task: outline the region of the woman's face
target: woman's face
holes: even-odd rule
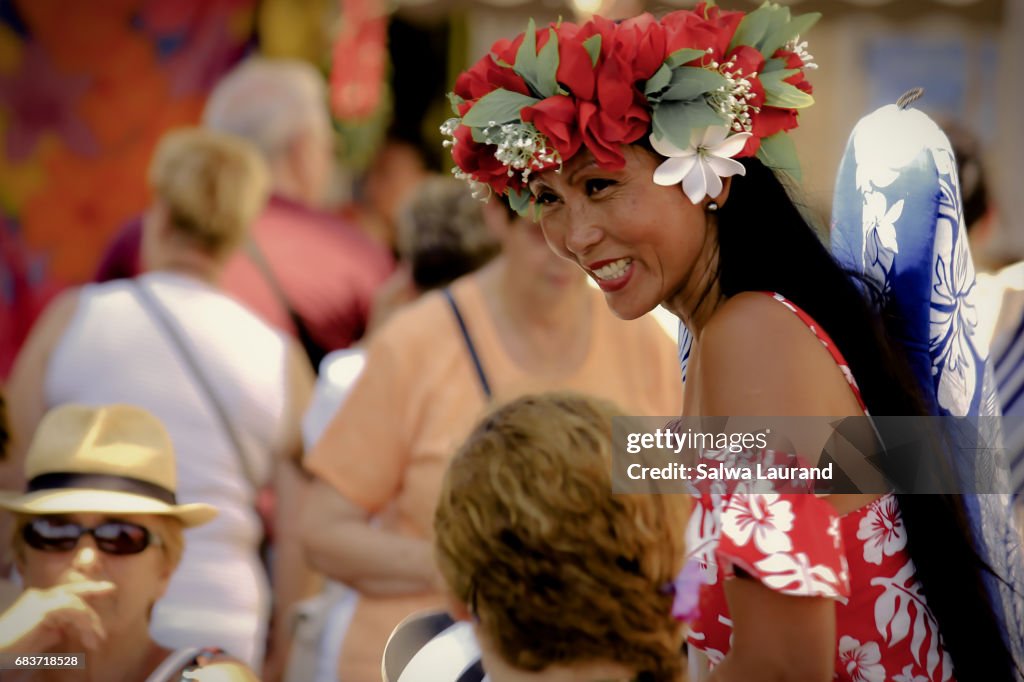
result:
[[[63,584],[84,581],[110,581],[116,588],[110,593],[85,597],[100,618],[109,634],[148,623],[148,616],[152,605],[163,595],[173,570],[159,539],[139,553],[127,555],[108,554],[99,549],[94,538],[88,534],[83,534],[74,548],[68,551],[43,551],[26,544],[19,557],[19,569],[26,587],[44,589]],[[167,521],[158,517],[143,515],[70,514],[51,517],[55,523],[70,522],[88,528],[93,528],[107,521],[123,521],[143,526],[159,538],[163,537]]]
[[[509,218],[507,211],[502,207],[498,207],[495,212],[500,215],[503,224],[500,228],[499,238],[502,245],[502,253],[508,262],[512,272],[523,275],[524,279],[554,295],[583,285],[584,281],[577,268],[556,255],[549,246],[541,229],[535,222],[521,217]]]
[[[530,182],[530,188],[539,205],[541,226],[550,247],[563,257],[576,262],[601,288],[612,311],[622,319],[634,319],[696,286],[706,272],[713,240],[709,238],[704,206],[691,204],[678,186],[663,187],[653,183],[653,174],[662,159],[639,146],[623,146],[626,165],[617,171],[600,168],[589,151],[582,151],[565,164],[561,171],[551,170],[541,173]]]

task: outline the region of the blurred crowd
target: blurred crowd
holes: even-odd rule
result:
[[[683,401],[675,340],[649,315],[629,324],[614,317],[580,269],[552,253],[539,227],[497,197],[480,202],[465,185],[435,170],[415,142],[390,134],[366,173],[359,202],[338,211],[330,205],[333,136],[323,76],[305,62],[261,57],[242,61],[211,90],[199,125],[163,135],[149,165],[150,207],[121,228],[97,265],[94,282],[61,291],[37,318],[3,387],[0,540],[0,653],[86,653],[92,677],[23,677],[27,679],[224,679],[308,682],[379,680],[388,637],[410,614],[445,608],[452,587],[459,603],[501,610],[506,600],[537,599],[529,607],[544,615],[544,595],[518,595],[515,558],[531,551],[565,557],[592,553],[592,565],[614,564],[620,530],[587,523],[560,492],[568,471],[585,472],[579,488],[623,518],[645,518],[658,530],[637,539],[659,578],[654,586],[593,573],[581,577],[596,613],[611,588],[640,613],[666,613],[658,586],[677,575],[686,511],[672,499],[633,500],[621,511],[602,477],[609,454],[596,433],[617,413],[678,416]],[[1024,490],[1024,263],[1004,263],[978,279],[984,294],[976,331],[989,339],[1015,490]],[[981,246],[995,214],[977,144],[951,125],[971,240]],[[633,656],[661,658],[682,645],[679,624],[652,616],[649,632],[614,645]],[[501,534],[501,519],[518,515],[541,525],[559,519],[556,548],[539,528],[537,547],[483,546]],[[493,666],[535,667],[545,654],[534,641],[507,641],[495,630],[483,647]],[[500,481],[487,463],[517,453],[530,477],[541,477],[534,510],[513,489],[529,476]],[[586,638],[586,622],[565,624],[565,641],[599,650],[609,644]],[[500,437],[475,427],[494,405],[511,404],[491,419]],[[609,611],[624,631],[636,632],[637,615]],[[623,669],[597,667],[586,679],[621,679]],[[546,391],[570,391],[595,398],[562,397],[516,399]],[[453,453],[462,444],[459,470],[445,478]],[[560,450],[579,457],[564,461],[545,453]],[[516,449],[530,433],[535,450]]]
[[[17,497],[2,520],[3,536],[17,539],[0,552],[8,604],[24,587],[15,615],[57,598],[74,601],[0,639],[0,651],[87,650],[91,666],[121,680],[175,652],[214,646],[265,680],[377,680],[389,633],[410,613],[444,604],[431,543],[432,521],[449,455],[488,407],[537,390],[571,389],[615,400],[637,414],[678,414],[682,401],[673,340],[653,318],[629,325],[612,316],[581,270],[552,253],[538,227],[496,199],[481,203],[464,184],[430,170],[414,144],[389,136],[365,180],[365,205],[338,214],[327,207],[332,138],[322,77],[304,62],[253,57],[229,73],[211,92],[199,127],[174,130],[162,139],[149,165],[152,206],[115,235],[91,284],[65,290],[42,313],[22,347],[6,385],[4,490],[70,492],[97,479],[125,478],[102,503],[36,508]],[[159,582],[138,588],[120,577],[126,561],[142,562],[147,548],[132,533],[149,538],[149,546],[175,547]],[[174,475],[162,480],[142,464],[112,463],[162,437],[173,443]],[[130,632],[145,643],[146,658],[124,658],[111,643]],[[110,589],[137,604],[108,615],[101,604]],[[153,485],[173,494],[175,507],[148,509]],[[216,507],[215,518],[183,519],[179,507]],[[68,618],[76,628],[57,627],[49,640],[38,633]],[[59,535],[74,552],[49,554]],[[58,519],[48,527],[35,536],[35,519]],[[55,441],[65,448],[62,462],[52,462]],[[66,562],[41,572],[38,563]]]

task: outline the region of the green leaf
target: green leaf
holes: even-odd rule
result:
[[[689,48],[683,48],[668,55],[665,62],[668,67],[673,69],[708,54],[704,50]]]
[[[452,111],[455,116],[461,116],[458,109],[459,105],[463,104],[465,101],[462,97],[453,92],[448,92],[447,95]]]
[[[802,176],[795,146],[790,136],[784,132],[780,132],[762,140],[756,156],[768,167],[786,172],[799,181]]]
[[[529,210],[531,203],[531,193],[527,190],[520,190],[510,187],[506,190],[510,207],[523,217],[529,217]]]
[[[669,87],[661,96],[662,101],[687,101],[696,99],[705,93],[716,89],[726,84],[726,78],[719,73],[698,67],[680,67],[674,70]]]
[[[513,68],[537,94],[540,94],[538,71],[538,60],[536,46],[536,26],[534,20],[530,18],[527,29],[524,35],[524,39],[517,52]]]
[[[600,34],[596,34],[583,41],[582,45],[587,50],[592,62],[592,66],[596,66],[601,51],[602,41],[602,37]]]
[[[660,138],[664,138],[680,149],[685,149],[690,146],[691,129],[696,128],[701,128],[713,125],[726,125],[726,121],[702,99],[694,101],[662,103],[654,112],[652,119],[655,134]]]
[[[766,3],[746,15],[740,23],[729,46],[729,51],[741,45],[751,46],[757,48],[759,44],[773,27],[782,24],[788,17],[788,9]],[[784,17],[778,13],[785,11]]]
[[[781,69],[775,68],[769,72],[764,70],[759,78],[766,90],[774,87],[786,79],[798,73],[800,69],[791,69],[785,68]],[[780,62],[782,60],[772,60]]]
[[[521,109],[537,103],[538,99],[503,89],[497,89],[480,98],[466,114],[462,120],[462,124],[475,128],[483,128],[493,124],[500,124],[519,120]]]
[[[815,12],[801,15],[792,19],[772,32],[766,37],[762,47],[762,53],[769,58],[774,52],[799,35],[804,35],[821,17],[820,13]]]
[[[557,70],[559,62],[558,49],[558,38],[554,29],[549,29],[549,39],[540,52],[537,61],[538,92],[544,98],[552,96],[558,93]]]
[[[763,80],[765,74],[780,70],[786,68],[786,62],[779,58],[773,58],[767,60],[762,68],[760,78]]]
[[[769,106],[796,109],[810,107],[814,102],[813,96],[788,83],[783,81],[799,71],[796,69],[783,69],[761,75],[761,81],[765,91],[765,104]]]
[[[654,94],[658,93],[669,85],[672,75],[671,69],[666,64],[662,64],[660,68],[655,73],[644,85],[644,93],[649,97]]]

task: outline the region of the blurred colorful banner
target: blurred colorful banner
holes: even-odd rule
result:
[[[197,123],[208,90],[253,44],[257,0],[0,0],[0,289],[0,379],[6,375],[12,354],[44,299],[61,286],[89,279],[104,247],[122,223],[143,211],[147,205],[146,168],[156,141],[168,129]]]

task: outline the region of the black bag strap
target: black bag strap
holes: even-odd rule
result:
[[[467,349],[475,368],[483,393],[489,401],[492,397],[492,392],[485,372],[482,363],[460,310],[451,292],[450,288],[445,287],[442,291],[450,306],[460,329]]]
[[[246,243],[246,252],[252,262],[261,273],[281,306],[285,310],[297,333],[298,337],[315,374],[319,374],[320,363],[329,351],[316,342],[304,321],[291,304],[279,280],[274,273],[263,251],[254,238]]]
[[[240,436],[234,427],[223,404],[190,348],[182,333],[172,319],[171,313],[159,302],[154,294],[137,279],[132,279],[133,288],[142,306],[165,333],[190,371],[195,382],[207,399],[237,454],[244,473],[255,491],[261,488],[252,467],[252,463],[243,444]]]

